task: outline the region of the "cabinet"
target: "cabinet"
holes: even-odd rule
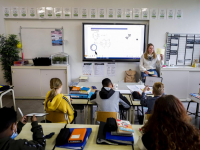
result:
[[[68,94],[68,85],[71,81],[70,72],[70,66],[43,66],[13,66],[11,67],[12,73],[12,81],[14,86],[15,94],[16,98],[25,99],[44,99],[47,93],[50,89],[50,79],[53,78],[57,78],[61,79],[63,88],[62,93],[66,94],[67,92]]]
[[[165,94],[171,94],[182,100],[184,100],[188,99],[190,93],[198,93],[199,86],[200,80],[200,68],[184,67],[167,67],[165,68],[161,68],[161,77],[163,78],[163,82],[165,87]]]

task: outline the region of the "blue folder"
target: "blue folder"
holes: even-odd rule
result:
[[[67,143],[61,146],[55,146],[57,147],[71,149],[83,150],[91,133],[92,132],[92,128],[85,128],[87,129],[84,139],[82,143]],[[75,128],[68,128],[70,129],[70,133],[72,133]]]
[[[111,135],[111,132],[106,132],[106,140],[108,140],[112,142],[114,142],[120,144],[133,145],[131,144],[135,141],[134,140],[133,136],[123,136],[115,135]]]

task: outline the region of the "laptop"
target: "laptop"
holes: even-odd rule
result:
[[[146,86],[147,84],[150,88],[151,87],[153,86],[155,82],[162,82],[163,78],[161,77],[160,77],[146,76],[145,85]]]

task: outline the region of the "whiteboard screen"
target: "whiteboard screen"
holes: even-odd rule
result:
[[[22,47],[24,54],[24,59],[31,59],[37,57],[48,57],[51,55],[62,51],[62,45],[60,46],[52,46],[51,31],[55,31],[55,29],[51,28],[53,29],[23,29],[22,27],[21,32],[22,43]]]
[[[147,85],[151,87],[153,86],[155,82],[162,82],[162,77],[153,77],[147,76],[145,82],[145,87]]]

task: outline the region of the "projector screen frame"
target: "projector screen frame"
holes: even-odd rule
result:
[[[82,61],[95,62],[138,62],[141,60],[139,59],[104,59],[88,58],[87,59],[83,56],[85,56],[85,46],[84,29],[84,25],[144,25],[144,40],[143,53],[145,52],[148,41],[148,23],[97,23],[87,22],[89,23],[85,22],[85,24],[83,21],[82,26]]]

